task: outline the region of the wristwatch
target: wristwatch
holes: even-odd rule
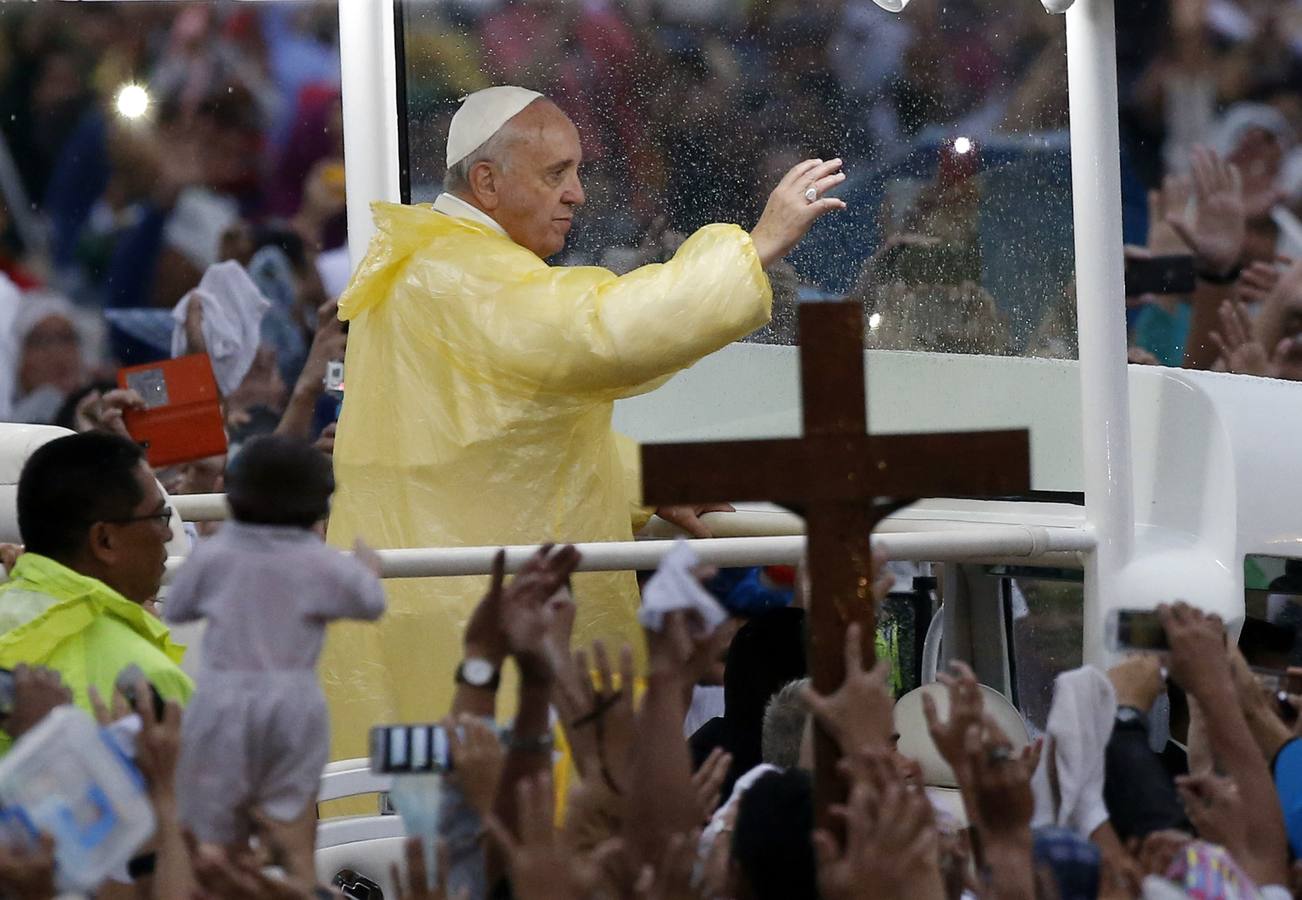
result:
[[[455,676],[456,683],[483,689],[497,690],[500,682],[500,672],[497,666],[487,659],[479,657],[466,657],[458,667]]]

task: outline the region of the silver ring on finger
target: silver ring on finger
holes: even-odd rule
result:
[[[816,202],[819,198],[818,190],[815,186],[811,184],[804,193],[804,196],[807,202],[811,203]]]

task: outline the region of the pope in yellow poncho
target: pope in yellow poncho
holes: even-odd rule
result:
[[[574,209],[583,202],[578,134],[561,111],[538,95],[513,88],[493,88],[469,98],[449,134],[449,190],[431,206],[373,205],[377,233],[339,305],[340,318],[351,323],[346,361],[347,389],[334,449],[337,485],[330,525],[330,542],[346,547],[358,536],[381,548],[631,540],[636,478],[610,427],[614,400],[651,390],[674,373],[767,322],[772,294],[762,266],[789,248],[730,224],[709,225],[689,237],[669,263],[644,267],[622,277],[597,267],[552,267],[542,260],[561,249]],[[448,712],[465,622],[488,581],[479,577],[387,581],[388,614],[380,624],[334,626],[320,668],[333,714],[334,759],[365,755],[368,726],[384,721],[428,721]],[[637,587],[632,572],[576,575],[577,643],[598,637],[637,644]],[[805,184],[793,185],[791,205],[809,204]],[[486,109],[475,98],[498,93]]]

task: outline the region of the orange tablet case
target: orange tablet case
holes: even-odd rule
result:
[[[119,386],[136,390],[145,401],[146,409],[126,411],[124,421],[130,436],[145,447],[148,461],[154,468],[225,453],[227,446],[219,395],[208,355],[196,354],[159,362],[124,368],[117,373]]]

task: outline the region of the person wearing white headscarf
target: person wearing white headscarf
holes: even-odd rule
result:
[[[51,423],[67,397],[85,384],[87,377],[84,340],[79,327],[79,317],[71,303],[57,294],[33,291],[20,296],[9,331],[12,349],[16,352],[10,416],[15,421],[31,423]]]
[[[333,450],[338,486],[330,522],[330,541],[348,544],[361,535],[380,547],[464,546],[632,539],[637,477],[622,457],[611,424],[614,400],[652,390],[675,372],[765,324],[773,295],[764,268],[785,256],[819,217],[845,205],[824,193],[841,183],[840,161],[806,160],[783,177],[752,233],[732,224],[709,224],[688,238],[670,261],[618,276],[603,268],[549,266],[546,260],[561,251],[586,195],[578,175],[583,151],[576,126],[555,104],[535,91],[503,85],[469,95],[450,123],[444,191],[431,207],[374,203],[377,233],[339,304],[339,317],[349,323],[346,396]],[[368,725],[442,715],[451,697],[467,619],[486,583],[480,577],[389,582],[389,613],[379,625],[332,630],[321,668],[335,723],[336,754],[363,756]],[[636,620],[637,588],[633,573],[584,573],[574,578],[580,643],[600,637],[641,646]],[[693,508],[664,511],[699,526]],[[485,658],[493,672],[502,660]]]

